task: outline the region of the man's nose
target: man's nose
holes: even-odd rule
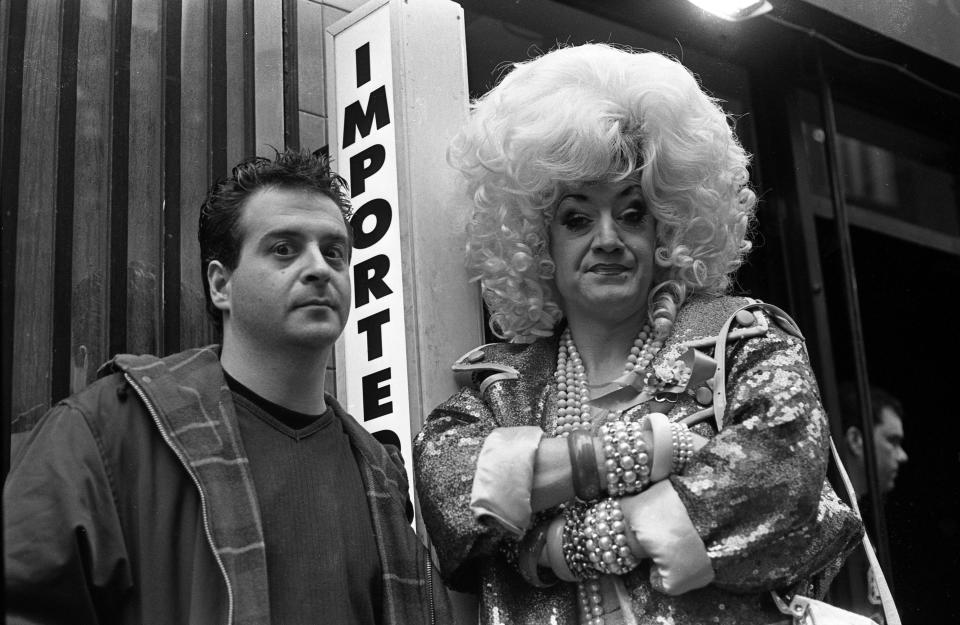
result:
[[[908,455],[903,447],[898,447],[898,463],[906,463],[908,460]]]
[[[303,281],[324,281],[329,280],[331,269],[330,265],[321,249],[316,245],[309,245],[304,252],[304,266],[302,276]]]

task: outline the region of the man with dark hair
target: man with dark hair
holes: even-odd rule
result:
[[[872,409],[873,424],[871,433],[880,493],[871,493],[866,466],[866,455],[860,408],[856,388],[852,383],[842,383],[839,390],[844,435],[841,447],[844,464],[855,491],[868,534],[873,534],[870,498],[872,494],[883,497],[893,489],[900,465],[909,459],[903,447],[904,433],[902,419],[904,412],[901,402],[885,390],[875,386],[870,387],[870,402]],[[873,573],[862,549],[857,549],[847,560],[843,571],[838,577],[837,593],[841,602],[857,612],[870,617],[878,623],[884,623],[883,609]]]
[[[904,433],[902,419],[904,412],[900,401],[885,390],[875,386],[870,388],[870,401],[873,411],[873,428],[872,435],[876,459],[876,465],[882,496],[893,489],[900,465],[909,459],[903,447]],[[864,447],[861,416],[856,391],[852,384],[843,384],[840,389],[841,413],[844,431],[843,452],[845,465],[859,499],[868,494],[869,490],[865,463],[866,453]]]
[[[203,205],[198,227],[208,308],[222,330],[222,344],[164,357],[122,355],[103,367],[101,380],[55,406],[37,425],[14,460],[4,491],[8,623],[18,623],[385,624],[418,623],[444,622],[448,609],[441,585],[429,583],[429,557],[409,524],[406,474],[396,448],[382,446],[323,391],[327,362],[349,314],[351,237],[348,202],[343,183],[324,158],[292,151],[247,161],[212,187]]]

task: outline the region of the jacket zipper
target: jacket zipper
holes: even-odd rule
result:
[[[200,496],[202,517],[205,534],[208,542],[226,585],[228,598],[228,616],[227,625],[233,623],[233,612],[234,608],[233,591],[224,564],[215,547],[209,523],[206,498],[198,479],[179,449],[173,442],[160,421],[158,413],[141,388],[128,373],[124,373],[124,377],[134,390],[145,406],[165,442],[178,458],[192,480]]]
[[[433,586],[433,569],[432,562],[429,551],[426,554],[426,579],[428,595],[430,622],[431,625],[436,625],[436,620],[434,599]]]

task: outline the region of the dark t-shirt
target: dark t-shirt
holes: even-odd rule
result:
[[[269,402],[227,376],[236,407],[242,440],[250,465],[259,505],[265,539],[271,615],[274,625],[329,623],[365,625],[381,622],[381,569],[371,519],[359,468],[342,425],[331,409],[320,415],[304,415]]]

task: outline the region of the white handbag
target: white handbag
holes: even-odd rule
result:
[[[804,596],[796,595],[787,607],[780,607],[781,611],[792,616],[794,625],[878,625],[871,618]]]
[[[788,606],[774,591],[770,591],[781,612],[793,617],[793,625],[876,625],[875,621],[865,616],[801,595],[795,595]],[[879,594],[887,625],[902,625],[891,593],[869,538],[865,533],[862,541]],[[862,519],[853,488],[831,436],[830,443],[831,453],[850,499],[851,506],[858,517]]]

